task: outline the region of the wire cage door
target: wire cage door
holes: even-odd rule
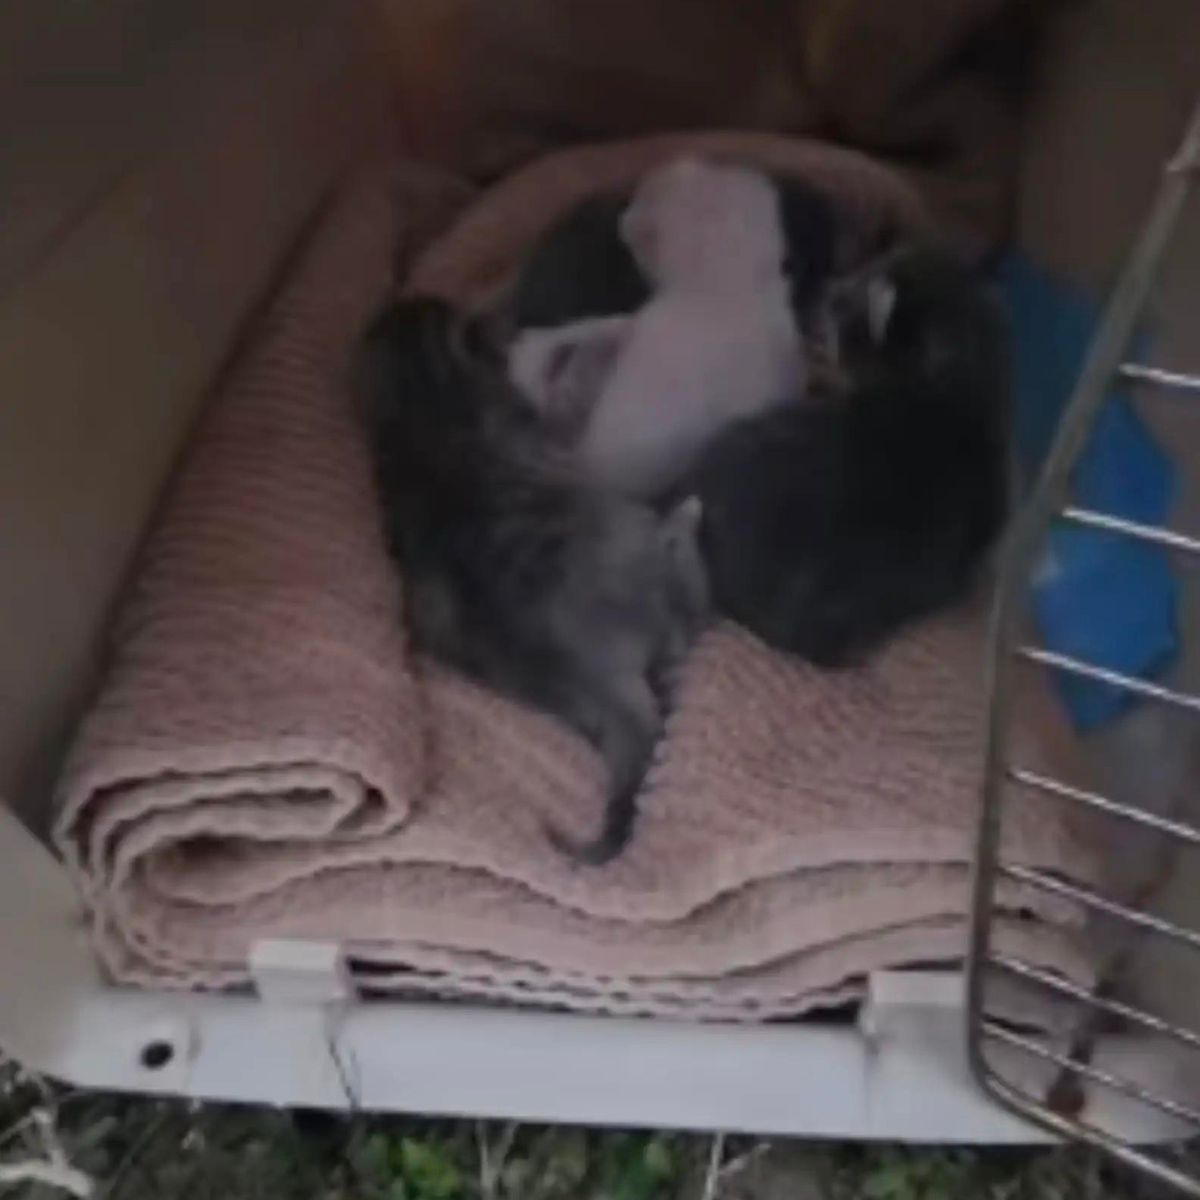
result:
[[[982,804],[975,856],[971,940],[967,971],[967,1040],[971,1068],[984,1089],[1007,1107],[1060,1135],[1096,1146],[1192,1196],[1200,1197],[1200,1174],[1187,1171],[1177,1155],[1142,1146],[1088,1120],[1085,1104],[1064,1100],[1062,1084],[1107,1089],[1177,1121],[1182,1136],[1200,1136],[1200,1096],[1191,1104],[1091,1062],[1085,1039],[1074,1039],[1067,1048],[990,1017],[985,1004],[987,985],[998,978],[1044,990],[1095,1020],[1146,1033],[1182,1054],[1200,1051],[1200,1032],[1125,998],[1104,985],[1089,990],[995,947],[996,887],[1008,883],[1050,892],[1139,937],[1163,939],[1200,956],[1200,932],[1154,913],[1139,901],[1128,902],[1004,859],[1000,836],[1007,799],[1020,790],[1038,803],[1082,806],[1175,847],[1200,847],[1200,829],[1146,802],[1145,807],[1032,771],[1014,758],[1010,734],[1015,670],[1029,664],[1126,691],[1150,705],[1167,706],[1200,726],[1200,697],[1053,652],[1024,640],[1023,611],[1047,532],[1057,522],[1151,543],[1187,555],[1200,555],[1200,538],[1168,528],[1144,525],[1069,502],[1069,475],[1086,442],[1111,382],[1120,378],[1200,405],[1200,378],[1127,360],[1138,323],[1171,246],[1200,167],[1200,103],[1196,104],[1177,152],[1166,164],[1156,197],[1106,309],[1036,485],[1015,524],[1002,559],[989,652],[990,713]],[[1024,1059],[1055,1073],[1057,1092],[1020,1083],[1021,1072],[1000,1067]],[[1200,1012],[1200,994],[1191,1006]]]

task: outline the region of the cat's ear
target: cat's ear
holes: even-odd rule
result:
[[[671,574],[680,588],[684,607],[690,620],[701,618],[708,608],[710,603],[708,575],[700,548],[700,527],[703,514],[702,500],[697,496],[691,495],[686,497],[667,513],[660,530],[661,546]]]
[[[683,499],[668,513],[664,523],[664,534],[672,538],[694,539],[697,535],[703,514],[702,499],[696,495],[689,495]]]
[[[866,312],[868,327],[872,341],[877,345],[881,345],[885,340],[897,300],[897,288],[895,282],[886,276],[876,276],[868,282],[866,290]]]
[[[632,255],[636,264],[644,274],[652,277],[656,275],[657,249],[657,222],[652,210],[653,206],[648,196],[641,196],[629,204],[619,218],[619,231],[622,239]]]
[[[520,332],[510,346],[507,365],[508,377],[517,390],[536,408],[545,409],[550,404],[553,367],[556,351],[565,348],[556,330],[528,329]]]

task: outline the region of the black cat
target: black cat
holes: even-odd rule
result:
[[[840,384],[826,384],[827,396],[748,420],[725,431],[710,448],[688,487],[702,500],[701,542],[715,607],[771,644],[827,668],[854,663],[905,624],[962,598],[1003,525],[1008,491],[1009,370],[1007,333],[997,306],[972,274],[938,251],[908,247],[834,297],[829,317],[836,336]]]

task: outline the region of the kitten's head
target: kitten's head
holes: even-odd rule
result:
[[[918,246],[903,246],[888,253],[838,289],[833,301],[841,359],[853,371],[857,368],[877,369],[912,380],[964,385],[983,378],[1004,378],[1006,337],[1001,314],[980,279],[944,251]]]
[[[771,181],[759,171],[683,157],[647,173],[621,219],[621,233],[643,272],[658,286],[686,286],[693,283],[743,284],[779,277],[786,252],[777,191]]]

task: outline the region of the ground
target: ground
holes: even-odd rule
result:
[[[0,1067],[0,1166],[56,1156],[95,1182],[92,1194],[100,1200],[977,1200],[1133,1200],[1158,1194],[1080,1150],[973,1151],[724,1139],[665,1133],[605,1132],[473,1122],[343,1116],[98,1095],[54,1087],[8,1063]],[[69,1195],[44,1183],[0,1184],[0,1194],[47,1200]]]

